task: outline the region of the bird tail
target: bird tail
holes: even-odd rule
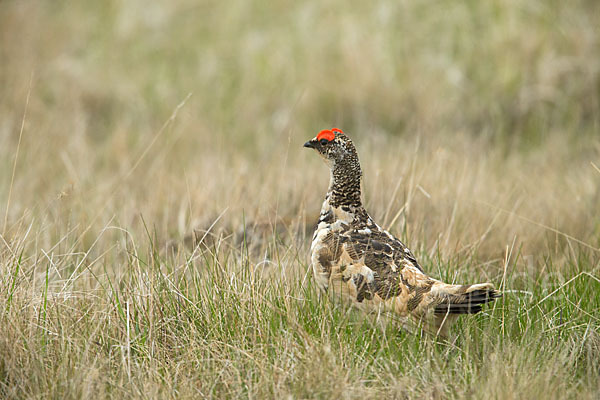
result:
[[[439,282],[432,286],[430,293],[433,307],[433,314],[430,311],[426,323],[426,329],[432,333],[446,337],[450,326],[454,323],[460,314],[474,314],[482,311],[482,305],[492,301],[502,296],[499,292],[495,290],[493,284],[489,283],[484,283],[469,285],[452,285]]]
[[[466,285],[442,285],[446,287],[438,292],[443,301],[434,307],[434,314],[474,314],[480,312],[483,304],[493,301],[501,296],[500,292],[496,291],[491,283],[482,283],[484,284]]]

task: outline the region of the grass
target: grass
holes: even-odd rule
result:
[[[596,2],[380,2],[375,5],[362,2],[241,2],[69,3],[8,0],[0,3],[0,305],[0,393],[2,398],[418,398],[597,398],[600,388],[600,221],[598,217],[600,170],[600,11]],[[355,139],[364,170],[364,200],[373,217],[409,245],[428,273],[451,282],[492,281],[505,296],[479,315],[459,320],[448,343],[404,333],[393,320],[379,325],[342,305],[318,296],[308,266],[309,241],[329,177],[325,166],[301,145],[319,129],[335,125]]]
[[[578,271],[590,269],[590,260],[573,260],[559,270],[550,261],[544,274],[524,275],[508,273],[504,286],[512,288],[497,305],[472,319],[461,319],[455,341],[438,343],[432,339],[404,334],[393,322],[383,327],[375,326],[350,309],[318,297],[310,279],[306,279],[305,257],[293,247],[277,246],[289,252],[270,264],[252,265],[243,251],[213,248],[193,256],[182,254],[162,257],[148,236],[138,248],[128,244],[122,260],[115,256],[104,256],[99,266],[78,271],[70,256],[46,265],[46,270],[38,271],[40,287],[30,288],[36,270],[19,270],[28,260],[14,260],[14,274],[3,284],[2,293],[12,293],[12,300],[4,302],[1,376],[5,397],[85,397],[103,393],[110,397],[124,396],[145,397],[332,397],[342,395],[349,398],[369,396],[405,397],[472,397],[535,396],[542,392],[557,398],[595,396],[598,383],[600,337],[598,331],[600,279]],[[450,275],[466,268],[452,264],[446,266]],[[515,259],[506,268],[513,269],[519,261]],[[567,282],[562,275],[573,276]]]

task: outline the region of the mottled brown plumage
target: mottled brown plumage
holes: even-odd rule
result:
[[[468,285],[451,285],[429,277],[423,270],[409,249],[399,240],[376,224],[361,204],[361,170],[356,150],[351,140],[340,129],[323,130],[303,146],[315,149],[331,169],[330,185],[323,204],[318,225],[313,237],[311,248],[311,262],[317,285],[322,289],[346,300],[366,311],[392,315],[411,331],[420,326],[430,333],[446,335],[449,327],[459,314],[474,313],[481,311],[482,305],[500,296],[491,283]]]

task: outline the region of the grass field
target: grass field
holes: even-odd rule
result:
[[[600,395],[600,6],[597,1],[337,1],[319,2],[203,1],[1,1],[0,10],[0,398],[353,398],[598,399]],[[341,127],[356,141],[364,172],[364,201],[373,218],[406,242],[431,276],[453,282],[493,281],[504,297],[474,317],[462,317],[449,341],[406,334],[393,322],[377,325],[356,311],[319,297],[308,269],[310,239],[330,177],[326,166],[302,144],[322,128]]]

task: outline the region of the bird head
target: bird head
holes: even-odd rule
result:
[[[318,152],[319,154],[331,168],[344,164],[358,162],[358,157],[354,146],[350,138],[345,135],[342,130],[335,128],[331,128],[333,129],[320,131],[316,137],[308,141],[304,145],[304,147],[311,148]]]

